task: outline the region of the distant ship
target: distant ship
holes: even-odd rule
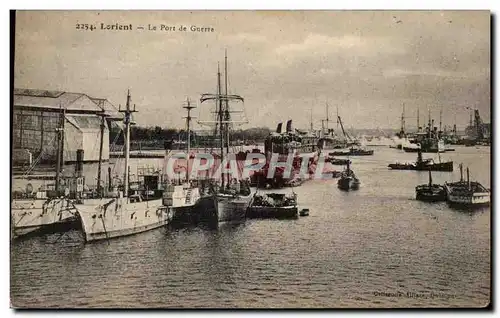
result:
[[[412,170],[423,171],[427,170],[436,171],[446,171],[453,172],[453,161],[444,162],[438,161],[440,162],[435,162],[431,159],[422,159],[422,152],[418,149],[417,161],[414,163],[399,163],[389,164],[388,167],[394,170]]]
[[[278,124],[275,132],[271,133],[265,140],[264,145],[264,152],[267,154],[280,154],[280,155],[312,153],[318,151],[317,136],[309,132],[304,132],[292,129],[292,120],[288,120],[286,123],[286,128],[284,132],[282,129],[282,123]]]

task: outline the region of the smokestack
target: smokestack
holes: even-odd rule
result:
[[[286,124],[286,132],[288,133],[292,131],[292,120],[288,120]]]
[[[276,133],[281,133],[282,131],[282,123],[279,123],[277,126]]]

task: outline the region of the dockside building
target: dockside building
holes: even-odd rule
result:
[[[65,163],[75,161],[77,150],[83,150],[83,161],[88,162],[99,161],[101,128],[103,132],[102,160],[109,160],[109,128],[111,121],[119,119],[120,115],[115,108],[108,100],[101,98],[94,98],[82,93],[28,89],[19,89],[15,88],[13,98],[12,136],[13,160],[14,164],[21,161],[55,162],[57,151],[57,131],[61,124],[61,118],[64,118],[63,159]]]

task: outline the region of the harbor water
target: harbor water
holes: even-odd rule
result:
[[[310,209],[310,216],[291,220],[248,220],[242,224],[223,224],[216,228],[192,227],[179,229],[164,228],[133,236],[84,245],[82,235],[76,231],[62,235],[54,234],[17,241],[11,243],[11,304],[16,307],[127,307],[154,308],[191,307],[214,308],[237,307],[241,308],[370,307],[484,307],[490,302],[491,278],[490,208],[473,211],[454,210],[443,203],[430,204],[415,200],[415,186],[427,182],[429,173],[414,171],[392,171],[387,168],[388,163],[416,161],[416,154],[385,147],[374,147],[374,156],[353,157],[351,166],[361,181],[360,190],[342,193],[337,187],[336,180],[311,180],[292,190],[298,194],[299,205]],[[490,149],[486,147],[457,147],[456,151],[441,154],[441,160],[454,160],[455,172],[433,172],[434,184],[460,179],[459,162],[470,168],[470,177],[490,189]],[[133,165],[161,165],[162,159],[132,159]],[[86,169],[87,180],[95,178],[93,167]],[[424,158],[431,157],[438,161],[437,154],[424,154]]]

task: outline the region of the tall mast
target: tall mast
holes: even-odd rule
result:
[[[455,111],[454,117],[454,121],[453,132],[454,136],[456,136],[456,113]]]
[[[200,103],[210,100],[212,100],[216,102],[217,111],[215,112],[219,117],[215,122],[219,125],[219,129],[215,128],[215,133],[220,130],[220,141],[221,163],[224,161],[224,127],[226,127],[228,131],[229,125],[223,126],[223,124],[230,124],[229,111],[227,111],[227,115],[228,119],[224,121],[224,104],[228,105],[228,100],[236,100],[244,102],[244,98],[238,95],[234,95],[222,94],[221,79],[220,67],[218,62],[217,83],[217,90],[216,94],[202,94],[200,99]],[[222,186],[224,186],[224,179],[221,175]],[[226,75],[227,77],[227,70]]]
[[[338,104],[336,107],[337,122],[337,130],[339,127],[339,117],[340,119],[339,115]]]
[[[102,197],[103,194],[101,190],[101,179],[102,159],[103,150],[104,130],[105,127],[104,122],[104,110],[101,116],[100,133],[100,138],[99,159],[98,164],[97,185],[97,189],[99,197]]]
[[[328,124],[329,120],[329,106],[327,102],[326,105],[326,130],[328,133],[328,128],[329,128]]]
[[[187,176],[187,181],[189,181],[189,168],[190,154],[191,134],[190,123],[192,118],[191,115],[191,110],[197,107],[191,105],[189,98],[187,100],[187,105],[182,107],[186,109],[187,109],[186,125],[187,127]]]
[[[428,136],[430,139],[432,129],[431,120],[431,115],[430,106],[428,106]]]
[[[471,187],[471,186],[469,174],[469,167],[467,167],[466,171],[467,175],[467,180],[468,188],[470,191]]]
[[[312,133],[313,131],[313,121],[312,110],[312,106],[310,109],[310,129]]]
[[[419,117],[420,119],[419,114],[419,108],[417,108],[417,132],[421,131],[420,130]]]
[[[226,130],[226,137],[227,141],[226,148],[226,152],[229,153],[229,144],[230,140],[229,135],[229,119],[230,121],[229,112],[229,105],[227,97],[228,93],[228,83],[227,62],[227,48],[225,51],[225,63],[224,68],[225,76],[224,80],[225,88],[224,94],[226,98],[225,99],[225,116],[226,126],[225,124]]]
[[[402,131],[405,131],[405,105],[403,102],[403,109],[401,121],[402,129]]]
[[[441,105],[440,111],[439,126],[439,131],[442,131],[442,107]]]
[[[129,172],[130,140],[130,136],[131,114],[136,112],[135,107],[131,109],[130,101],[131,101],[130,91],[129,89],[127,95],[126,108],[123,110],[119,109],[119,113],[120,112],[124,113],[125,135],[125,142],[124,146],[125,158],[124,186],[124,197],[128,197],[129,181]]]
[[[64,164],[63,158],[64,138],[64,131],[65,113],[65,109],[63,109],[61,104],[59,104],[60,114],[59,121],[59,125],[57,129],[58,135],[57,147],[56,158],[56,180],[55,189],[58,197],[59,196],[60,186],[60,173]]]
[[[219,64],[218,63],[217,82],[217,94],[219,105],[219,111],[218,109],[219,115],[220,137],[220,147],[221,155],[220,153],[221,161],[221,166],[224,160],[224,142],[223,109],[223,102],[221,94],[221,76]],[[224,178],[225,177],[221,176],[221,183],[222,189],[224,186]]]

